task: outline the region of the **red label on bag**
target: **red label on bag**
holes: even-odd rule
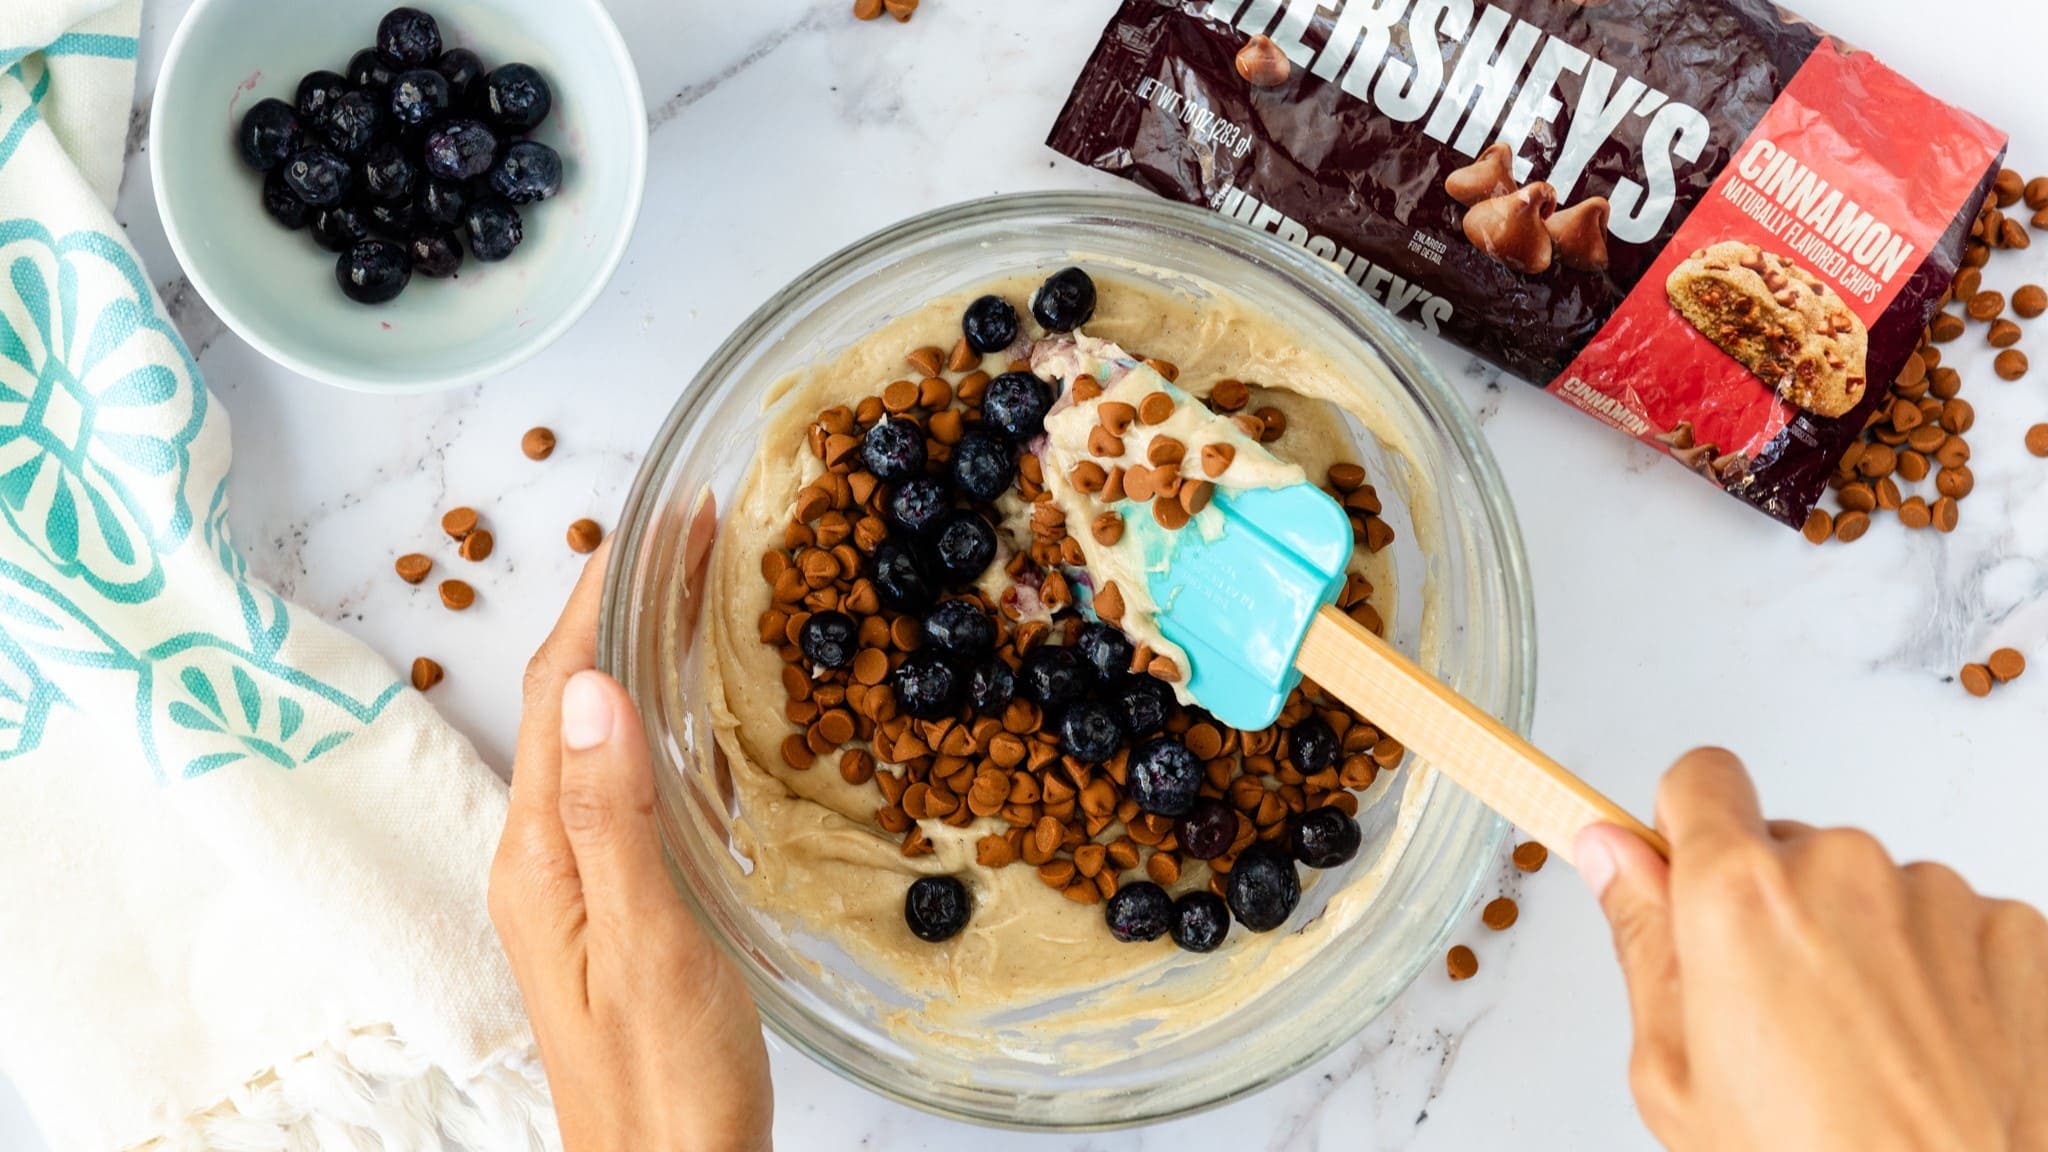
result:
[[[1548,390],[1598,418],[1655,444],[1737,489],[1758,457],[1782,451],[1788,438],[1812,445],[1814,422],[1854,417],[1883,400],[1889,380],[1872,381],[1870,333],[1971,195],[2002,146],[2002,137],[1980,121],[1933,100],[1871,58],[1824,40],[1774,103],[1607,324]],[[1886,107],[1886,124],[1874,123],[1863,110]],[[1890,132],[1894,120],[1916,124],[1915,132]]]

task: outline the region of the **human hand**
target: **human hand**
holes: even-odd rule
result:
[[[527,669],[510,809],[490,876],[490,910],[528,1008],[554,1097],[565,1152],[671,1149],[687,1152],[762,1152],[770,1147],[772,1092],[758,1015],[745,983],[671,889],[653,819],[653,777],[648,747],[634,705],[618,683],[594,670],[596,630],[608,545],[591,558],[559,623]]]
[[[1668,865],[1641,841],[1610,825],[1588,829],[1575,844],[1581,874],[1602,900],[1626,977],[1635,1027],[1631,1083],[1642,1117],[1659,1140],[1676,1152],[1795,1148],[1801,1152],[2048,1149],[2048,920],[2024,904],[1980,898],[1954,871],[1927,863],[1897,867],[1876,840],[1861,832],[1764,821],[1751,778],[1734,755],[1708,748],[1679,759],[1659,789],[1656,823],[1673,847]]]
[[[1617,826],[1594,826],[1578,837],[1579,870],[1608,912],[1635,1022],[1630,1084],[1650,1131],[1674,1152],[1783,1149],[1805,1152],[2048,1148],[2048,921],[2026,904],[1981,898],[1952,870],[1922,862],[1899,868],[1867,833],[1764,821],[1749,774],[1733,754],[1706,747],[1682,757],[1657,792],[1657,826],[1671,841],[1671,864]]]

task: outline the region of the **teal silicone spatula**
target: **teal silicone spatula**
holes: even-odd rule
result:
[[[1333,606],[1342,588],[1354,540],[1343,508],[1312,484],[1302,483],[1275,489],[1218,490],[1212,505],[1222,513],[1203,528],[1167,532],[1144,517],[1130,517],[1148,558],[1147,581],[1161,634],[1187,652],[1189,693],[1218,719],[1244,731],[1272,724],[1304,674],[1557,854],[1571,862],[1576,834],[1593,823],[1610,822],[1632,830],[1664,854],[1669,849],[1657,833]]]

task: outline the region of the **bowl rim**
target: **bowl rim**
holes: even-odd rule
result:
[[[193,255],[168,200],[161,133],[168,118],[162,105],[152,107],[148,140],[153,203],[180,272],[224,325],[268,360],[302,376],[348,391],[380,395],[410,395],[450,390],[480,383],[524,364],[557,341],[587,313],[609,285],[630,247],[644,202],[647,179],[650,127],[638,71],[623,36],[602,0],[573,0],[592,21],[611,52],[615,69],[626,81],[627,111],[638,130],[628,133],[628,202],[598,271],[570,305],[489,360],[458,370],[396,382],[374,380],[288,353],[221,301],[222,297]],[[236,0],[195,0],[182,16],[169,42],[155,79],[155,90],[162,94],[186,54],[187,42],[201,15],[212,7]]]
[[[630,565],[617,560],[638,554],[650,522],[644,510],[666,478],[659,469],[719,381],[747,356],[763,333],[825,283],[909,237],[1012,214],[1063,213],[1079,216],[1148,216],[1156,222],[1201,230],[1229,229],[1228,235],[1260,250],[1260,256],[1377,316],[1386,346],[1376,353],[1421,369],[1413,379],[1493,512],[1485,519],[1507,578],[1502,608],[1521,624],[1521,644],[1509,654],[1507,714],[1501,718],[1525,737],[1532,728],[1537,687],[1537,623],[1527,554],[1511,494],[1475,417],[1403,324],[1333,266],[1262,232],[1232,224],[1203,209],[1129,191],[1054,190],[1001,194],[964,200],[917,213],[855,240],[796,275],[735,326],[681,392],[650,444],[622,505],[609,555],[597,630],[598,667],[630,687],[636,676],[617,659],[633,655],[627,643],[634,612]],[[785,1043],[827,1070],[881,1097],[942,1118],[989,1128],[1038,1133],[1084,1133],[1158,1124],[1208,1111],[1253,1096],[1306,1070],[1356,1037],[1368,1020],[1328,1047],[1303,1052],[1299,1057],[1214,1098],[1125,1118],[1044,1123],[961,1109],[920,1096],[884,1074],[886,1069],[861,1066],[825,1054],[768,1007],[781,1001],[779,990],[765,984],[746,950],[719,931],[676,859],[665,832],[659,838],[673,887],[754,992],[764,1026]],[[1441,954],[1492,872],[1481,866],[1403,973],[1388,1006],[1407,994],[1433,958]],[[1428,786],[1458,790],[1462,802],[1477,810],[1483,859],[1497,857],[1510,825],[1438,772]]]

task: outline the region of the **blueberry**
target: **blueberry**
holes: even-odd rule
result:
[[[1050,385],[1028,372],[1013,372],[998,376],[987,385],[983,401],[982,413],[985,425],[1014,441],[1025,441],[1043,432],[1043,421],[1053,401],[1053,391]]]
[[[316,243],[329,251],[338,253],[345,252],[371,235],[370,221],[361,208],[352,204],[342,204],[318,210],[312,217],[312,234]]]
[[[428,178],[418,182],[419,187],[415,197],[415,214],[419,223],[443,229],[460,229],[465,223],[469,199],[460,184],[440,179]]]
[[[1017,338],[1019,323],[1018,313],[1010,303],[998,296],[984,295],[970,304],[963,317],[963,333],[969,346],[974,352],[985,355],[1008,348]]]
[[[1305,813],[1295,821],[1291,834],[1291,846],[1294,858],[1311,867],[1321,869],[1335,868],[1351,860],[1358,852],[1362,843],[1362,832],[1357,822],[1340,808],[1322,807]]]
[[[922,626],[923,634],[929,642],[950,655],[964,659],[977,659],[988,655],[994,650],[996,630],[993,620],[973,600],[955,599],[939,603],[925,619]]]
[[[963,690],[963,677],[945,656],[933,649],[921,649],[908,655],[891,675],[890,682],[897,703],[907,715],[919,719],[933,720],[952,716],[957,709]]]
[[[357,89],[344,94],[320,126],[322,133],[337,153],[349,157],[361,156],[368,151],[377,138],[383,119],[380,97],[367,90]]]
[[[971,914],[972,905],[967,889],[958,879],[948,876],[922,877],[911,885],[906,895],[904,911],[906,922],[914,935],[927,942],[938,943],[957,935],[966,925]]]
[[[923,562],[915,550],[905,543],[894,540],[884,540],[875,549],[871,558],[871,578],[884,605],[900,611],[920,612],[933,601],[933,587]]]
[[[458,273],[463,260],[463,251],[460,241],[453,233],[444,231],[425,231],[415,233],[408,246],[415,271],[421,275],[438,279],[452,278]]]
[[[1167,817],[1180,817],[1190,812],[1195,805],[1204,776],[1202,762],[1179,741],[1169,736],[1160,736],[1140,747],[1130,760],[1127,791],[1144,811]]]
[[[380,304],[392,300],[403,291],[410,279],[411,262],[403,246],[383,240],[372,239],[359,242],[338,258],[336,269],[337,280],[348,299],[365,304]]]
[[[411,200],[389,201],[368,200],[364,202],[364,210],[373,233],[380,234],[395,240],[408,241],[417,227],[413,204]]]
[[[1032,313],[1039,324],[1050,332],[1070,332],[1084,324],[1092,317],[1096,304],[1096,288],[1088,274],[1076,267],[1069,267],[1053,275],[1044,282],[1032,300]]]
[[[388,108],[394,120],[400,125],[414,127],[428,124],[445,116],[450,106],[451,98],[448,82],[439,72],[428,68],[415,68],[397,75],[389,89]]]
[[[1229,874],[1226,889],[1229,907],[1238,921],[1254,932],[1272,931],[1284,924],[1299,902],[1300,884],[1294,863],[1281,849],[1269,843],[1259,843],[1251,846],[1238,856]]]
[[[813,663],[829,668],[842,668],[851,664],[858,646],[858,628],[853,618],[842,612],[829,610],[815,613],[808,617],[799,631],[798,643],[803,655]]]
[[[237,136],[242,158],[250,167],[267,172],[285,163],[291,155],[303,148],[304,134],[300,118],[291,106],[278,99],[270,98],[259,101],[243,116]]]
[[[994,528],[978,513],[965,510],[955,510],[943,521],[933,542],[933,554],[941,574],[949,581],[959,584],[974,583],[994,559],[997,551],[997,540]]]
[[[972,500],[986,504],[993,504],[1014,482],[1017,470],[1014,448],[1007,441],[980,431],[967,432],[951,452],[948,467],[954,484]]]
[[[303,150],[293,156],[282,169],[287,188],[304,203],[313,208],[328,207],[339,203],[346,198],[352,183],[352,173],[347,162],[329,150],[315,148]]]
[[[361,178],[365,193],[375,200],[394,201],[411,197],[418,171],[398,145],[389,141],[373,145],[361,162]]]
[[[470,108],[480,91],[480,83],[486,70],[480,57],[469,49],[453,48],[443,53],[433,66],[448,83],[452,107]]]
[[[978,665],[969,676],[968,689],[969,703],[976,713],[992,716],[1001,716],[1015,695],[1015,675],[1008,665],[999,659],[990,659]]]
[[[1122,886],[1106,903],[1105,919],[1112,935],[1121,942],[1131,943],[1152,941],[1168,934],[1172,926],[1174,905],[1171,897],[1158,885],[1149,881],[1140,881]]]
[[[1222,944],[1229,930],[1230,914],[1226,902],[1211,891],[1194,891],[1184,895],[1174,902],[1171,933],[1176,944],[1186,951],[1197,953],[1211,953]]]
[[[380,22],[377,35],[377,48],[384,59],[395,67],[416,68],[435,60],[442,52],[442,37],[436,21],[431,15],[415,8],[401,7],[389,11]]]
[[[1161,681],[1149,676],[1130,677],[1115,694],[1113,702],[1126,735],[1134,740],[1153,735],[1161,731],[1175,704],[1171,690]]]
[[[1063,646],[1040,646],[1025,654],[1018,672],[1019,693],[1049,714],[1081,699],[1087,693],[1087,685],[1078,656],[1072,648]]]
[[[388,88],[394,76],[394,71],[375,48],[366,48],[356,53],[350,60],[345,71],[345,77],[349,85],[355,88],[381,91]]]
[[[888,523],[914,536],[923,537],[934,531],[943,517],[951,510],[951,495],[943,481],[923,475],[914,475],[890,489],[883,502],[883,512]]]
[[[548,83],[537,70],[523,63],[509,63],[492,71],[485,80],[482,107],[494,124],[511,133],[530,133],[546,118],[552,108],[552,95]]]
[[[332,113],[348,90],[348,80],[338,73],[322,70],[310,73],[302,78],[295,96],[295,108],[303,124],[309,129],[318,129]]]
[[[1288,733],[1288,753],[1296,769],[1304,775],[1311,775],[1334,766],[1339,759],[1340,741],[1329,725],[1319,717],[1310,715],[1298,722]]]
[[[285,181],[281,170],[273,170],[265,175],[262,196],[262,201],[265,209],[277,223],[289,230],[298,230],[306,226],[311,210],[290,189]]]
[[[488,200],[471,205],[466,215],[465,224],[467,237],[472,253],[478,261],[493,262],[506,260],[523,240],[523,223],[517,209],[501,201]]]
[[[1085,699],[1068,707],[1060,717],[1057,727],[1061,752],[1083,762],[1097,764],[1109,760],[1123,744],[1123,736],[1113,709],[1107,703],[1094,699]]]
[[[868,471],[884,483],[895,483],[923,475],[927,459],[927,449],[923,430],[912,420],[884,418],[866,432],[861,445],[862,462]]]
[[[1230,805],[1212,797],[1201,797],[1180,821],[1178,836],[1182,850],[1194,859],[1213,860],[1227,853],[1236,839],[1239,828],[1237,813]]]
[[[423,163],[431,175],[447,181],[466,181],[485,174],[493,164],[499,139],[488,125],[469,119],[450,119],[426,135],[423,148]]]
[[[562,162],[558,153],[548,145],[529,140],[520,140],[508,146],[488,176],[491,190],[515,204],[533,203],[553,197],[560,190],[563,175]]]
[[[1083,626],[1075,645],[1084,664],[1093,674],[1097,682],[1106,687],[1118,684],[1127,676],[1130,662],[1134,654],[1133,646],[1121,630],[1113,625],[1098,622]]]

